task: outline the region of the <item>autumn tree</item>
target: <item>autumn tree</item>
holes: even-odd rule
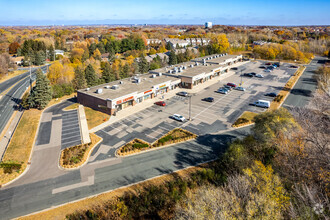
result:
[[[10,44],[9,47],[9,54],[16,54],[18,49],[20,46],[18,42],[14,42]]]
[[[225,34],[218,34],[220,35],[215,35],[211,37],[211,40],[210,44],[213,50],[213,53],[224,53],[228,51],[230,45],[227,38]]]
[[[62,78],[63,74],[63,66],[59,61],[55,61],[57,62],[53,62],[55,63],[49,67],[49,72],[47,76],[50,81],[51,84],[55,84],[58,83],[61,78]]]

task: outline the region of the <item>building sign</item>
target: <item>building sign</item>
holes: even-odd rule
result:
[[[166,86],[166,84],[159,86],[159,89],[165,88]]]
[[[130,96],[132,97],[128,97],[124,99],[120,100],[119,99],[116,103],[117,105],[131,100],[134,99],[134,96]]]
[[[144,94],[146,94],[152,92],[152,90],[147,90],[149,91],[145,91]]]

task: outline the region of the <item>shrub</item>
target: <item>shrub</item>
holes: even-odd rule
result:
[[[237,119],[237,121],[232,125],[236,126],[250,122],[248,119],[244,118],[241,118]]]
[[[0,168],[3,168],[5,174],[6,173],[11,174],[14,170],[17,171],[21,169],[21,164],[13,161],[7,161],[9,162],[4,162],[0,163]]]

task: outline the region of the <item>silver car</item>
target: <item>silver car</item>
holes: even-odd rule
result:
[[[235,90],[244,91],[245,91],[245,88],[238,86],[240,87],[235,87]]]
[[[182,116],[178,114],[175,114],[170,117],[178,121],[184,122],[185,120],[186,119]]]

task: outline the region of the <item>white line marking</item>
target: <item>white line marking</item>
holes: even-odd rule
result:
[[[78,135],[74,136],[65,138],[61,138],[62,141],[65,140],[77,137],[80,137],[80,135]]]

